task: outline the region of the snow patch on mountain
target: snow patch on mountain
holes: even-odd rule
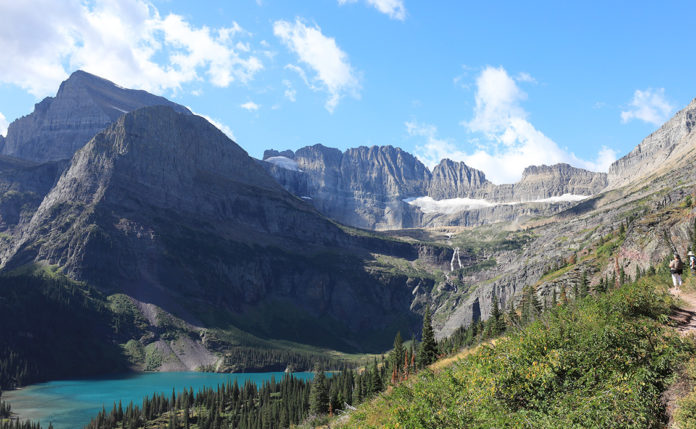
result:
[[[296,161],[284,156],[276,156],[270,157],[265,159],[264,161],[269,162],[281,168],[294,171],[303,171],[299,167]]]
[[[423,213],[429,214],[429,213],[452,214],[466,210],[472,210],[482,208],[495,206],[496,204],[483,199],[456,198],[452,199],[434,200],[432,197],[426,196],[403,199],[403,201],[411,205],[419,207]]]
[[[481,199],[460,198],[436,200],[428,196],[414,197],[403,199],[404,202],[417,207],[425,214],[435,213],[440,214],[452,214],[468,210],[472,210],[502,205],[513,205],[527,203],[547,203],[578,202],[590,197],[586,195],[564,194],[563,195],[529,201],[496,203]]]

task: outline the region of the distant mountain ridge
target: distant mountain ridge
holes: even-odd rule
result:
[[[78,70],[62,83],[55,97],[48,97],[36,104],[34,112],[14,121],[9,125],[6,138],[0,141],[0,154],[40,162],[68,159],[91,138],[123,114],[142,107],[157,105],[166,105],[181,113],[192,114],[187,108],[145,91],[122,88],[114,83],[86,72]]]
[[[351,148],[344,152],[318,144],[293,151],[266,150],[264,154],[264,165],[280,184],[295,195],[309,199],[322,213],[349,225],[371,229],[394,229],[450,223],[460,225],[475,225],[514,219],[527,213],[529,208],[521,206],[503,210],[462,209],[459,217],[448,215],[445,220],[428,215],[403,200],[426,196],[439,200],[460,198],[484,200],[493,203],[515,203],[542,200],[567,194],[591,196],[601,191],[607,186],[607,175],[560,164],[549,166],[532,166],[525,169],[521,181],[516,184],[495,185],[486,179],[485,174],[460,162],[444,159],[431,171],[415,157],[402,149],[390,146],[379,146]],[[533,208],[535,215],[554,213],[559,203],[537,203]]]
[[[693,151],[693,144],[696,140],[696,98],[691,103],[677,113],[657,130],[647,137],[629,153],[616,161],[610,166],[608,176],[609,187],[614,189],[657,173],[663,172],[674,167],[683,158],[688,157],[689,151]]]

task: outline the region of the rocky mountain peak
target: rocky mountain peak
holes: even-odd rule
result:
[[[280,156],[285,157],[290,159],[294,159],[294,153],[292,150],[288,150],[280,151],[273,149],[269,149],[271,150],[265,150],[263,156],[262,160],[266,160],[266,159]]]
[[[147,106],[164,105],[184,114],[192,114],[189,110],[162,97],[156,96],[141,90],[125,89],[107,80],[82,71],[76,71],[67,80],[62,83],[55,97],[47,97],[35,106],[34,112],[11,123],[4,143],[1,150],[2,154],[40,162],[68,159],[91,138],[125,113]]]
[[[582,195],[593,195],[604,189],[607,185],[607,175],[603,173],[592,172],[584,169],[573,167],[566,163],[560,163],[549,166],[545,165],[535,166],[530,166],[524,169],[522,179],[514,187],[516,197],[523,201],[548,198],[565,194]]]
[[[454,198],[473,198],[482,187],[490,185],[483,172],[467,166],[464,162],[458,162],[448,159],[444,159],[433,169],[432,176],[428,190],[428,195],[436,200]]]
[[[693,150],[693,144],[696,140],[696,136],[693,131],[696,124],[696,98],[690,104],[676,114],[656,131],[647,137],[629,153],[616,161],[610,166],[608,176],[609,188],[618,188],[629,183],[656,173],[666,168],[673,168],[689,151]]]

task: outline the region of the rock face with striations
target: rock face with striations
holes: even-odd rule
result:
[[[608,179],[610,188],[617,188],[637,180],[670,168],[689,152],[693,150],[696,139],[694,132],[696,125],[696,98],[690,104],[676,114],[656,131],[647,137],[629,153],[612,164],[609,169]]]
[[[6,138],[1,145],[1,154],[39,162],[68,159],[91,138],[125,113],[145,106],[166,105],[181,113],[191,114],[189,110],[164,98],[142,91],[122,88],[109,81],[82,71],[76,71],[67,80],[62,83],[55,97],[47,97],[35,106],[34,112],[12,122],[9,126]]]
[[[345,224],[372,229],[385,229],[395,225],[410,226],[418,223],[413,217],[415,210],[403,201],[406,197],[426,194],[430,176],[429,170],[412,155],[400,149],[389,146],[357,147],[344,152],[318,144],[290,152],[266,151],[265,167],[287,190],[300,197],[308,197],[320,212]],[[281,164],[278,157],[284,157],[287,161]],[[295,165],[288,173],[288,165]]]
[[[417,316],[409,313],[411,291],[401,282],[386,283],[363,270],[362,257],[368,250],[360,245],[362,238],[348,235],[309,205],[288,193],[254,160],[216,128],[198,116],[180,114],[165,106],[142,108],[121,117],[79,150],[2,261],[6,270],[31,264],[59,265],[65,274],[111,293],[123,293],[141,302],[153,304],[199,327],[212,311],[222,312],[242,330],[264,337],[280,338],[349,350],[385,346],[386,332],[407,320],[417,326]],[[266,313],[274,305],[284,309],[276,314]]]
[[[428,191],[427,195],[437,200],[456,198],[476,198],[482,189],[490,188],[492,185],[486,178],[484,173],[468,166],[463,162],[457,162],[447,159],[443,159],[433,170],[431,179],[428,187]]]
[[[270,150],[265,151],[263,166],[288,191],[313,203],[316,208],[326,215],[348,225],[371,229],[394,229],[427,226],[439,226],[446,224],[469,226],[514,220],[522,216],[550,215],[568,207],[568,201],[537,202],[552,197],[560,197],[566,194],[590,196],[597,193],[607,186],[606,174],[592,172],[562,164],[547,166],[529,167],[525,170],[521,181],[515,184],[496,185],[487,180],[484,173],[465,164],[445,159],[430,172],[418,159],[403,150],[389,146],[358,147],[344,152],[321,145],[300,148],[297,152]],[[424,196],[439,200],[463,198],[481,200],[485,208],[462,208],[457,216],[453,216],[450,208],[444,213],[425,210],[404,201]],[[516,205],[505,207],[489,205],[534,202],[534,206]]]
[[[579,195],[593,195],[603,190],[607,185],[607,175],[603,173],[598,173],[576,168],[564,163],[560,163],[550,166],[532,166],[525,168],[521,180],[511,186],[499,186],[493,189],[490,194],[478,194],[484,198],[489,195],[491,200],[501,202],[520,202],[541,200],[566,194]]]

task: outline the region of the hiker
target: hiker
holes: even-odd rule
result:
[[[689,258],[689,265],[692,272],[692,273],[696,273],[696,256],[692,250],[688,250],[690,251],[686,254]]]
[[[681,275],[683,271],[683,263],[681,260],[679,255],[675,253],[674,258],[669,265],[670,271],[672,275],[673,285],[678,289],[682,284]]]

